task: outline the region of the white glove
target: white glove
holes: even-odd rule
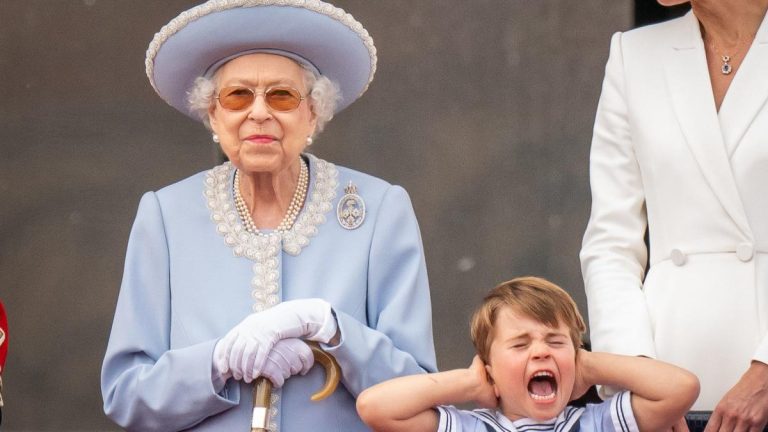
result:
[[[270,380],[275,388],[280,388],[286,379],[297,374],[304,375],[311,369],[314,364],[314,356],[310,347],[300,339],[293,338],[279,340],[274,346],[267,356],[261,376]],[[231,370],[226,373],[220,373],[214,361],[212,377],[214,386],[217,392],[220,392],[228,378],[232,377]],[[253,370],[249,371],[243,371],[242,378],[246,383],[250,383],[260,375],[255,375]]]
[[[252,378],[261,375],[267,355],[275,344],[281,339],[300,338],[326,343],[334,336],[337,330],[337,325],[329,303],[321,299],[302,299],[284,302],[264,311],[251,314],[227,333],[214,347],[214,361],[216,370],[222,375],[229,373],[237,380],[242,380],[248,370]]]
[[[314,363],[314,357],[310,348],[306,343],[299,339],[293,338],[279,340],[266,357],[266,361],[261,376],[270,380],[275,388],[280,388],[286,379],[296,374],[305,375],[312,367]],[[244,371],[243,379],[247,384],[258,376],[253,374],[253,371]]]

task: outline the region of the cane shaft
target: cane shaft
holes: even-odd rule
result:
[[[264,377],[260,377],[256,379],[253,392],[253,415],[252,419],[251,432],[269,432],[269,417],[271,405],[272,385],[271,381]],[[311,400],[318,401],[327,398],[334,392],[341,378],[341,368],[333,356],[323,351],[316,342],[308,342],[316,363],[321,364],[325,370],[326,376],[324,387],[320,390],[312,395]]]
[[[263,377],[257,378],[253,393],[253,415],[252,419],[251,432],[268,432],[269,418],[269,413],[271,404],[272,384],[269,380]]]

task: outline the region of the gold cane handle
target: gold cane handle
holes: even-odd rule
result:
[[[315,402],[322,400],[328,397],[335,391],[341,378],[341,369],[335,358],[330,354],[321,349],[318,343],[314,342],[307,342],[314,356],[314,361],[322,365],[325,370],[326,376],[325,382],[323,387],[311,396],[311,400]],[[271,404],[272,383],[267,379],[263,377],[258,377],[254,386],[253,401],[253,415],[252,419],[251,432],[268,432],[269,416],[269,412]]]
[[[309,342],[308,344],[313,352],[314,360],[322,365],[325,370],[326,378],[324,386],[310,397],[313,402],[322,400],[330,396],[336,389],[341,378],[341,369],[335,358],[330,354],[321,349],[318,343],[314,342]]]

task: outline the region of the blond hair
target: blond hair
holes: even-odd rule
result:
[[[529,276],[516,278],[500,284],[489,292],[481,305],[475,312],[471,321],[471,337],[477,353],[484,362],[488,363],[490,350],[494,335],[494,327],[499,311],[505,307],[512,307],[514,311],[554,328],[563,323],[569,328],[569,334],[574,346],[578,350],[582,345],[582,336],[586,329],[585,324],[576,304],[567,292],[558,286],[542,278]]]

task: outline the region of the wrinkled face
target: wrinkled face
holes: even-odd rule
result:
[[[259,93],[251,105],[242,110],[232,111],[224,109],[218,101],[214,101],[209,113],[209,118],[212,129],[219,137],[221,148],[234,166],[248,173],[277,173],[298,162],[298,157],[305,147],[307,140],[314,132],[316,121],[311,110],[304,81],[304,70],[294,61],[285,57],[271,54],[258,53],[238,57],[228,62],[217,71],[214,80],[216,87],[215,96],[223,88],[231,86],[243,86],[255,89]],[[288,112],[275,111],[266,105],[263,91],[276,86],[285,86],[292,87],[299,91],[305,98],[295,110]]]
[[[487,369],[493,381],[493,386],[500,401],[502,413],[513,421],[522,418],[545,420],[556,417],[565,407],[569,401],[574,386],[576,370],[575,361],[576,352],[570,337],[568,328],[561,322],[557,328],[552,328],[538,321],[517,313],[512,307],[506,307],[499,312],[494,328],[494,337],[491,345]]]

